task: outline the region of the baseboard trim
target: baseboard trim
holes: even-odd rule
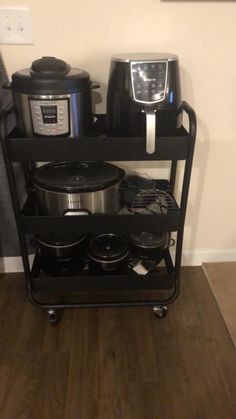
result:
[[[0,273],[19,273],[24,271],[23,267],[22,258],[20,257],[1,257],[0,260]],[[29,256],[30,264],[31,264],[33,260],[33,255],[31,255]]]
[[[195,251],[183,252],[182,263],[183,266],[198,266],[204,263],[213,262],[231,262],[236,261],[236,249],[232,249],[228,250],[211,250]],[[0,260],[0,272],[3,273],[3,272],[8,273],[23,272],[23,266],[21,257],[2,257]],[[33,259],[33,255],[30,256],[30,262]]]
[[[222,250],[214,250],[208,249],[210,250],[196,251],[183,252],[182,263],[183,266],[198,266],[204,264],[202,263],[219,262],[231,262],[236,261],[236,249]]]

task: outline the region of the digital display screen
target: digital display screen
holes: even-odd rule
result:
[[[43,119],[43,123],[48,124],[56,124],[57,122],[57,106],[41,106],[42,117]]]
[[[42,107],[42,112],[46,114],[55,114],[56,112],[56,108],[58,107],[54,106],[42,106],[41,109]]]

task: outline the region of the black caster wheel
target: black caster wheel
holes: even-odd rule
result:
[[[57,325],[59,321],[59,318],[56,311],[57,310],[51,309],[49,310],[48,311],[48,320],[50,325],[53,326]]]
[[[166,306],[158,305],[159,306],[154,306],[153,308],[153,312],[156,317],[160,319],[164,318],[166,316],[167,312],[167,308]]]

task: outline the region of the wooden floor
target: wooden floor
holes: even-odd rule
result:
[[[236,347],[236,262],[221,262],[219,263],[207,263],[203,265],[203,268],[211,288],[224,319],[227,326],[232,339]]]
[[[201,268],[183,268],[182,293],[176,302],[170,306],[169,313],[165,319],[159,320],[154,317],[150,308],[93,309],[67,310],[60,324],[55,329],[48,325],[45,313],[32,307],[26,300],[22,280],[14,275],[0,280],[0,419],[219,419],[236,419],[236,352],[207,281]]]

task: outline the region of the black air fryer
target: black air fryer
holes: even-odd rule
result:
[[[157,54],[124,54],[112,58],[110,72],[107,100],[107,113],[109,134],[113,136],[141,136],[146,135],[146,149],[147,153],[152,154],[155,150],[155,137],[159,135],[169,135],[182,125],[182,108],[178,56],[171,54]]]

